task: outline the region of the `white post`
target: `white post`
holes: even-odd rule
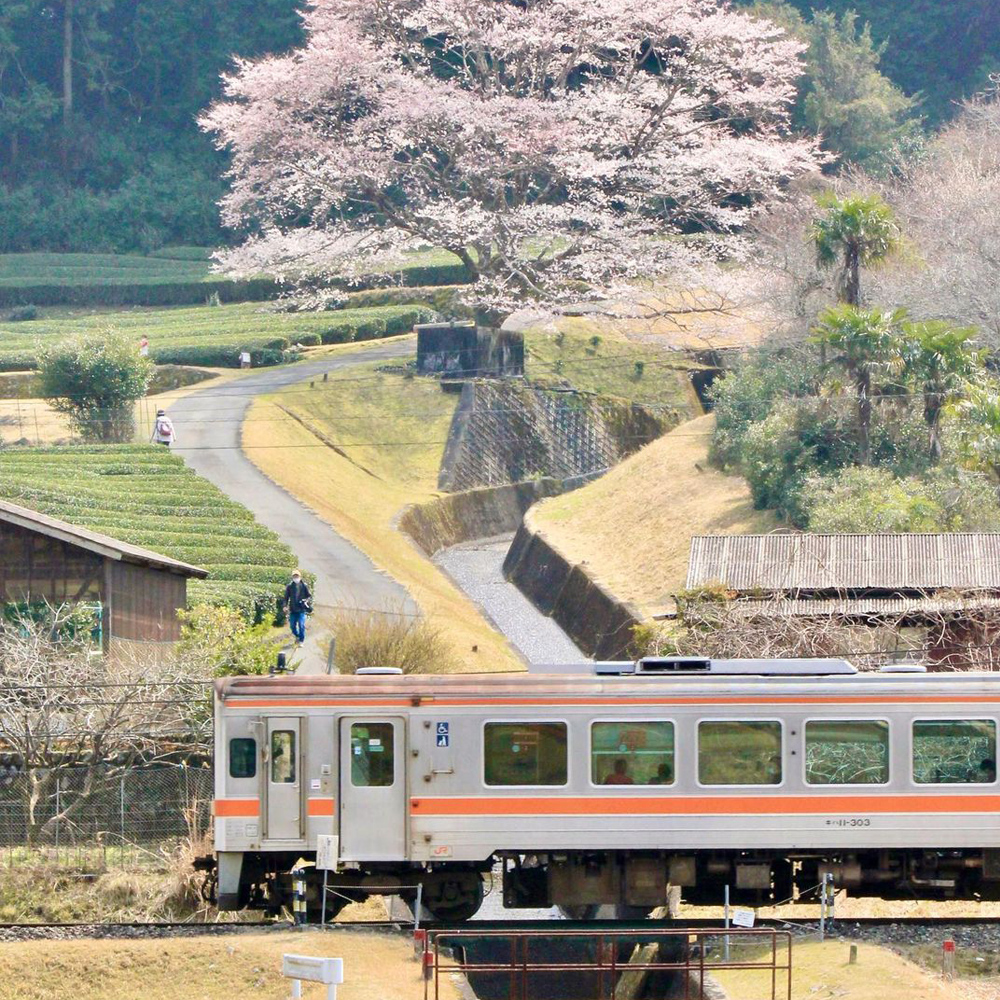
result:
[[[827,893],[826,886],[827,875],[825,873],[820,884],[820,914],[819,937],[821,943],[825,938],[826,912]]]
[[[730,887],[727,883],[724,888],[724,923],[727,930],[730,926]],[[730,957],[730,939],[727,934],[724,938],[724,960],[729,963]]]
[[[422,904],[422,898],[423,886],[421,881],[417,886],[414,914],[414,930],[417,931],[420,929],[420,924]]]

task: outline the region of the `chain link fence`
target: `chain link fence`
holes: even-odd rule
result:
[[[89,777],[86,768],[67,768],[47,784],[31,811],[29,777],[23,773],[0,773],[0,862],[11,866],[41,857],[48,861],[73,867],[138,869],[163,867],[184,841],[197,841],[209,831],[214,779],[211,768],[174,765],[119,770],[107,769]]]

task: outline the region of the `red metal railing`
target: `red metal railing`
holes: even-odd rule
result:
[[[509,977],[508,1000],[535,1000],[528,992],[531,979],[545,973],[582,973],[596,978],[596,991],[592,997],[577,996],[577,1000],[616,1000],[624,974],[674,973],[683,976],[683,1000],[705,1000],[705,977],[715,971],[753,970],[770,979],[770,1000],[792,1000],[792,938],[790,932],[768,928],[748,929],[632,928],[625,930],[529,930],[477,930],[471,928],[445,931],[428,930],[424,939],[425,1000],[429,1000],[433,982],[433,1000],[440,1000],[440,980],[441,974],[492,975]],[[589,944],[587,961],[549,961],[531,954],[532,947],[554,939],[575,939]],[[466,946],[473,940],[508,942],[510,960],[481,962],[467,961]],[[639,948],[657,943],[656,955],[667,952],[668,960],[646,961]],[[621,960],[623,946],[633,945],[629,960]],[[639,995],[633,990],[625,990],[632,997]],[[442,955],[442,950],[455,953]]]

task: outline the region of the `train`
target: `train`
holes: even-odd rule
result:
[[[291,870],[306,863],[308,908],[318,915],[326,879],[329,917],[349,902],[380,894],[416,898],[437,921],[464,921],[480,908],[486,883],[500,885],[505,908],[558,906],[573,914],[598,906],[653,909],[675,888],[691,903],[719,904],[726,886],[733,903],[754,906],[805,897],[824,879],[855,894],[895,898],[1000,899],[1000,804],[995,767],[1000,674],[934,673],[909,665],[862,673],[843,659],[737,660],[657,657],[624,662],[555,665],[521,674],[407,675],[387,667],[347,675],[227,677],[215,682],[214,868],[219,909],[279,910],[291,900]]]

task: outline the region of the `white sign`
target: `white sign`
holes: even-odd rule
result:
[[[291,978],[330,985],[338,985],[343,984],[343,960],[339,958],[321,958],[289,954],[283,954],[282,975],[287,978]]]
[[[733,908],[731,920],[733,926],[745,928],[753,928],[755,923],[755,911],[750,909]]]
[[[315,866],[317,870],[336,871],[338,867],[339,845],[339,835],[317,835],[317,850]]]

